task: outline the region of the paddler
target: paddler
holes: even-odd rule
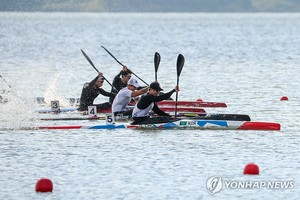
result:
[[[157,82],[152,82],[149,87],[148,93],[145,95],[143,95],[135,106],[133,110],[132,115],[133,120],[132,125],[139,124],[143,124],[160,123],[172,121],[171,116],[160,109],[159,108],[156,103],[160,101],[166,100],[170,98],[173,93],[179,91],[179,87],[177,86],[172,90],[167,93],[160,95],[159,94],[163,89],[161,88],[159,83]],[[150,118],[149,116],[151,109],[155,113],[160,116],[164,116],[166,117]]]
[[[148,91],[148,87],[138,90],[137,89],[141,87],[136,79],[132,78],[128,81],[128,83],[127,87],[124,88],[119,91],[114,100],[112,106],[112,112],[114,115],[115,116],[120,115],[131,116],[132,114],[132,109],[129,109],[128,106],[132,99],[133,98],[137,97],[147,92]]]
[[[111,90],[112,93],[117,93],[122,89],[128,86],[127,85],[127,84],[130,79],[132,75],[132,71],[130,70],[125,66],[123,66],[123,69],[115,76],[113,81],[112,84],[113,86]],[[110,103],[113,103],[114,99],[114,97],[110,97],[109,100]]]
[[[109,92],[108,92],[101,88],[103,84],[104,80],[103,73],[100,72],[97,77],[93,79],[90,83],[85,83],[83,87],[80,99],[80,104],[77,110],[80,111],[86,111],[88,110],[88,106],[96,106],[97,108],[98,109],[109,108],[111,107],[111,103],[107,102],[99,104],[93,104],[96,97],[100,94],[107,97],[114,97],[116,94]]]

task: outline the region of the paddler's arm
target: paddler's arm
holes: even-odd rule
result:
[[[98,79],[99,77],[103,77],[103,73],[99,72],[98,76],[95,77],[90,83],[90,85],[94,85]]]
[[[153,102],[158,102],[164,100],[169,99],[174,92],[179,91],[179,87],[177,86],[176,85],[175,89],[174,89],[169,92],[162,95],[156,96],[153,98]]]
[[[136,97],[140,95],[144,94],[148,91],[148,87],[143,88],[138,90],[136,90],[131,93],[131,97]]]
[[[123,70],[122,70],[114,77],[113,82],[113,86],[115,82],[116,83],[117,83],[120,77],[120,75],[121,75]]]
[[[155,104],[153,108],[152,109],[154,112],[155,113],[160,116],[167,116],[171,117],[172,116],[166,113],[160,109],[159,108],[156,104]]]
[[[100,94],[104,95],[102,96],[113,97],[117,95],[114,93],[108,92],[101,88],[99,88],[99,89]]]
[[[128,71],[130,73],[132,73],[130,69],[127,68],[127,66],[123,66],[122,70],[114,77],[112,85],[115,87],[113,88],[116,88],[118,91],[115,90],[115,89],[112,89],[112,91],[114,90],[115,93],[116,91],[116,93],[120,90],[123,88],[119,86],[122,84],[121,79],[121,77],[119,77],[123,74],[121,73]]]

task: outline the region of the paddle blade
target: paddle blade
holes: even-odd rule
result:
[[[85,52],[81,49],[81,51],[84,56],[92,66],[95,70],[99,73],[99,72],[95,66],[94,65],[90,58],[89,58]]]
[[[179,77],[181,73],[185,60],[184,56],[181,54],[179,54],[177,60],[177,77]]]
[[[124,67],[125,65],[122,64],[110,51],[103,46],[101,46],[114,60],[122,66]]]
[[[159,53],[157,52],[155,52],[154,59],[154,60],[155,73],[157,73],[161,58]]]

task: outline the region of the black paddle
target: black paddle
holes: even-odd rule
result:
[[[159,53],[157,52],[156,51],[154,57],[154,61],[155,75],[155,80],[157,83],[157,73],[161,58]]]
[[[119,61],[118,61],[116,57],[111,54],[113,53],[111,53],[103,46],[101,46],[110,56],[114,58],[116,62],[118,62],[121,66],[125,67],[125,65],[124,65]],[[133,72],[131,73],[134,75],[144,83],[148,86],[150,85],[148,84],[142,79]]]
[[[81,51],[84,56],[92,66],[98,73],[100,73],[98,69],[96,68],[91,60],[83,50],[81,48]],[[103,76],[104,80],[112,87],[118,91],[107,79]]]
[[[181,54],[179,54],[177,60],[177,88],[179,85],[179,78],[184,64],[185,60],[183,55]],[[177,116],[177,110],[178,96],[178,92],[177,90],[176,95],[175,111],[175,119]]]

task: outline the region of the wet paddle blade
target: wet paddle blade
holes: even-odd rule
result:
[[[99,74],[100,72],[99,71],[95,66],[91,60],[83,50],[81,48],[81,51],[84,56],[92,66]],[[104,80],[112,87],[115,88],[107,79],[103,76]]]
[[[157,83],[157,73],[160,62],[160,55],[157,51],[154,56],[154,60],[155,74],[155,80]]]
[[[181,73],[185,60],[184,56],[181,54],[179,54],[177,60],[177,77],[179,77]]]
[[[103,46],[101,46],[114,60],[122,66],[124,67],[125,65],[120,62],[110,51]]]
[[[157,73],[161,58],[159,53],[157,51],[154,56],[154,61],[155,73]]]
[[[98,69],[96,68],[91,60],[83,50],[81,48],[81,51],[84,56],[92,66],[95,70],[99,73]]]
[[[122,66],[125,67],[125,65],[120,62],[110,51],[103,46],[101,46],[114,60]],[[147,85],[149,85],[147,83],[132,71],[131,71],[133,75],[134,75],[144,83]]]

